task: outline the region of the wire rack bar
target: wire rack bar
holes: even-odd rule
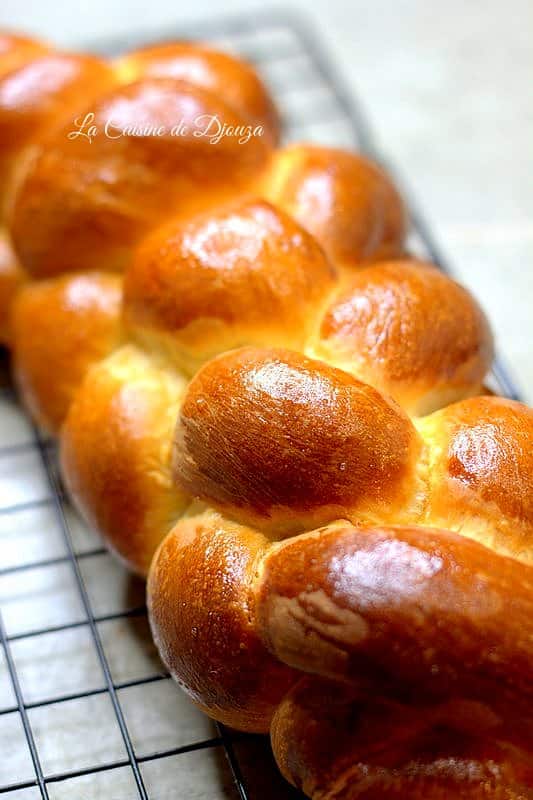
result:
[[[28,511],[43,507],[44,506],[52,505],[55,501],[55,496],[48,496],[50,497],[41,498],[31,501],[18,503],[0,508],[0,515],[16,514],[23,511]]]
[[[88,626],[90,620],[84,619],[63,624],[47,626],[42,628],[11,634],[6,637],[7,642],[12,642],[23,639],[38,637],[47,634],[60,632]],[[93,616],[95,623],[99,623],[135,617],[141,617],[146,615],[146,606],[140,606],[134,608],[114,613]]]
[[[85,768],[69,771],[64,771],[48,775],[44,779],[44,787],[46,791],[46,784],[113,770],[131,765],[128,759],[117,759],[107,763]],[[203,741],[164,750],[155,753],[137,757],[138,764],[144,763],[177,755],[219,746],[223,744],[222,737],[213,737]],[[15,783],[0,787],[0,794],[32,787],[38,783],[34,780]]]
[[[11,643],[21,640],[38,637],[44,635],[63,632],[88,626],[89,622],[85,619],[63,624],[46,626],[45,627],[8,635],[5,640]],[[126,615],[121,613],[116,615],[112,615],[100,618],[95,618],[96,622],[105,621],[109,619],[123,618]]]
[[[38,753],[30,723],[24,703],[20,684],[8,641],[6,637],[5,630],[1,614],[0,615],[0,638],[3,647],[8,668],[16,698],[18,710],[20,714],[26,739],[29,747],[31,757],[35,772],[36,778],[30,785],[38,784],[43,799],[49,800],[49,797]]]
[[[240,800],[248,800],[248,794],[246,785],[237,757],[236,757],[231,738],[224,725],[217,723],[217,729],[219,730],[221,741],[223,745],[226,757],[229,764]]]
[[[107,693],[108,687],[103,687],[57,696],[34,702],[23,703],[25,709],[29,710],[62,703],[94,696]],[[116,683],[114,684],[116,691],[137,686],[141,686],[170,679],[170,675],[168,674],[157,674],[138,679]],[[19,706],[17,705],[0,710],[0,716],[19,710]]]
[[[53,462],[54,448],[52,441],[33,429],[30,440],[0,448],[0,458],[12,458],[36,452],[46,473],[49,490],[45,497],[0,507],[0,517],[45,508],[52,510],[58,523],[66,555],[0,568],[0,578],[64,564],[70,564],[84,614],[83,619],[19,632],[6,632],[0,616],[0,638],[16,702],[0,711],[0,718],[17,711],[20,715],[35,774],[35,778],[0,787],[0,793],[37,786],[43,799],[48,800],[47,784],[128,767],[132,772],[138,797],[148,800],[148,793],[140,769],[140,764],[180,754],[222,746],[229,765],[239,800],[253,800],[234,746],[244,736],[217,725],[218,735],[205,740],[144,755],[137,755],[117,694],[119,690],[169,680],[168,674],[153,674],[137,679],[114,683],[98,628],[99,623],[145,616],[146,606],[139,606],[114,613],[98,615],[94,613],[79,565],[81,559],[105,554],[102,547],[94,547],[77,553],[73,545],[64,506],[66,498]],[[366,116],[330,60],[315,32],[304,18],[289,12],[269,9],[251,15],[215,17],[203,22],[105,39],[84,43],[87,50],[114,55],[129,48],[164,39],[227,37],[239,53],[254,62],[261,69],[295,58],[304,59],[313,77],[311,87],[323,90],[328,98],[301,110],[291,108],[291,92],[310,88],[309,77],[283,71],[283,78],[271,79],[271,86],[285,116],[290,138],[316,122],[336,120],[347,124],[357,148],[377,161],[396,176],[410,207],[412,227],[431,259],[446,272],[452,271],[429,226],[393,165],[389,164],[380,152]],[[126,755],[95,766],[44,774],[27,711],[59,703],[104,694],[109,695]],[[10,643],[87,626],[103,675],[103,685],[89,690],[62,694],[36,702],[25,702]],[[499,356],[492,371],[502,394],[518,399],[520,395]],[[285,41],[268,44],[249,40],[257,35],[285,34]],[[16,395],[12,386],[5,382],[0,388],[0,399],[14,403]]]
[[[0,569],[0,578],[5,575],[51,566],[55,566],[64,563],[70,563],[70,555],[46,559],[15,565]],[[99,547],[76,554],[77,559],[81,559],[93,557],[106,554],[108,551],[103,547]]]

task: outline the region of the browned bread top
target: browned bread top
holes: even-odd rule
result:
[[[533,529],[533,411],[523,404],[497,397],[479,397],[454,404],[420,421],[418,427],[430,446],[429,474],[429,517],[436,526],[446,521],[449,526],[458,527],[467,535],[474,535],[490,547],[510,550],[515,556],[524,560],[531,560]]]
[[[317,241],[284,212],[262,200],[246,197],[194,217],[188,221],[174,221],[158,230],[141,245],[125,275],[125,316],[133,335],[151,347],[162,350],[180,367],[191,373],[211,356],[246,342],[260,345],[281,344],[302,349],[314,330],[325,303],[336,286],[336,273]]]
[[[369,160],[355,158],[348,152],[325,147],[295,144],[280,151],[275,156],[272,169],[265,182],[265,196],[273,202],[282,206],[298,221],[319,239],[331,259],[337,264],[352,267],[362,261],[397,256],[407,231],[407,213],[399,193],[384,171]]]
[[[270,150],[268,137],[253,137],[241,144],[236,137],[225,137],[215,146],[204,136],[194,135],[204,127],[199,120],[203,114],[216,114],[233,126],[242,124],[242,119],[222,98],[207,91],[168,79],[146,78],[103,94],[90,106],[80,108],[80,114],[94,113],[94,123],[100,132],[92,141],[84,137],[68,138],[71,122],[42,142],[17,192],[11,218],[11,231],[16,249],[29,272],[37,278],[75,269],[122,270],[127,263],[132,248],[149,229],[175,213],[188,213],[219,202],[226,195],[244,189],[266,165]],[[166,134],[140,136],[119,134],[129,125],[163,126]],[[177,121],[183,120],[188,134],[177,137],[170,132]],[[113,119],[112,138],[104,133],[108,121]]]
[[[167,42],[138,49],[115,60],[114,65],[124,83],[140,77],[171,78],[195,86],[209,90],[213,94],[223,96],[227,102],[231,106],[252,124],[262,126],[276,143],[280,133],[280,121],[278,112],[269,94],[253,68],[241,59],[197,42]]]
[[[42,417],[42,408],[46,397],[47,424],[57,429],[66,415],[74,394],[85,375],[88,365],[106,356],[121,345],[125,338],[121,322],[122,287],[119,275],[99,272],[88,273],[62,276],[58,279],[30,283],[17,299],[17,313],[13,315],[13,335],[17,345],[17,356],[14,366],[18,385],[28,407],[36,418]]]
[[[174,466],[177,483],[188,492],[224,510],[229,516],[273,531],[302,529],[339,517],[378,518],[393,507],[397,516],[409,515],[417,504],[418,483],[417,466],[421,448],[419,438],[410,420],[394,403],[345,372],[287,350],[239,349],[211,361],[193,378],[182,404],[175,437]]]
[[[74,128],[74,117],[78,118],[81,97],[84,104],[90,104],[95,96],[117,83],[113,70],[105,61],[89,55],[82,55],[50,51],[36,57],[8,72],[0,74],[0,176],[2,217],[8,212],[18,180],[23,176],[29,156],[25,150],[30,144],[36,143],[51,129],[59,127],[63,121],[68,121],[69,129]]]
[[[467,290],[450,279],[429,263],[406,258],[376,263],[351,275],[346,288],[335,297],[324,315],[315,347],[316,355],[349,371],[383,391],[391,394],[412,413],[422,415],[469,393],[468,387],[482,383],[493,357],[492,337],[486,317]]]

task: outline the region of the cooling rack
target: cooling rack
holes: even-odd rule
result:
[[[183,798],[190,800],[264,800],[301,798],[278,776],[266,739],[239,735],[209,721],[179,692],[159,662],[148,632],[142,584],[124,573],[70,507],[57,470],[55,446],[30,424],[18,405],[5,359],[0,366],[0,707],[0,794],[10,800],[21,800],[106,797],[112,800]],[[88,43],[87,49],[113,54],[147,42],[178,37],[203,39],[227,47],[254,62],[276,98],[284,118],[287,140],[309,140],[331,145],[354,147],[376,159],[392,172],[409,200],[404,182],[377,151],[371,131],[360,108],[342,82],[306,20],[285,12],[265,12],[210,20],[203,23]],[[412,230],[409,247],[449,271],[448,265],[411,198]],[[517,399],[517,393],[499,357],[491,377],[495,391]]]

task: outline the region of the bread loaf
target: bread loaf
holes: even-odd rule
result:
[[[495,397],[479,397],[494,353],[490,328],[475,299],[457,283],[406,252],[407,211],[394,184],[378,166],[353,153],[306,144],[278,148],[279,120],[270,97],[251,68],[234,58],[199,45],[172,43],[135,51],[112,62],[65,53],[20,37],[0,38],[0,207],[0,335],[11,347],[20,392],[33,418],[59,437],[63,478],[79,509],[129,568],[146,576],[151,626],[163,659],[173,676],[209,715],[242,731],[269,732],[282,773],[315,800],[464,799],[528,800],[533,786],[532,644],[533,414],[525,405]],[[217,117],[233,129],[260,127],[261,135],[208,137],[203,128],[205,118]],[[115,135],[140,124],[164,134]],[[169,132],[180,120],[186,130],[178,137]]]

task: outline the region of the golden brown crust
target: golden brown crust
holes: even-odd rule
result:
[[[167,369],[161,369],[133,346],[125,346],[89,371],[71,406],[61,433],[61,458],[63,474],[68,490],[85,517],[102,535],[111,549],[135,572],[146,574],[153,555],[162,538],[191,501],[173,485],[170,470],[170,452],[173,429],[184,387],[184,381]]]
[[[274,716],[271,735],[273,748],[279,767],[287,779],[315,800],[412,800],[526,800],[533,784],[533,760],[530,742],[519,740],[511,724],[506,724],[487,707],[457,698],[439,704],[411,706],[357,685],[349,686],[305,678],[285,697]]]
[[[15,198],[11,220],[11,229],[15,245],[26,268],[34,277],[44,277],[66,271],[95,269],[121,270],[127,262],[133,247],[151,228],[176,214],[190,214],[204,207],[214,206],[227,196],[242,190],[260,174],[270,155],[271,146],[266,136],[251,137],[247,142],[240,142],[236,136],[225,136],[215,145],[206,137],[194,134],[205,129],[200,116],[216,114],[229,125],[237,126],[247,122],[220,98],[205,90],[168,79],[147,78],[103,95],[84,111],[94,113],[93,123],[99,132],[91,141],[84,137],[68,138],[72,122],[43,139]],[[165,129],[164,135],[120,135],[138,125]],[[181,120],[186,127],[187,135],[172,135],[172,129]],[[85,116],[82,107],[78,116]]]
[[[282,344],[300,349],[316,325],[316,319],[335,283],[335,273],[316,241],[285,214],[264,201],[245,198],[189,220],[173,222],[159,229],[142,244],[125,276],[125,314],[132,333],[151,345],[162,348],[181,367],[192,372],[204,361],[216,354],[242,344],[271,345]]]
[[[506,554],[521,555],[514,546],[513,525],[529,515],[531,410],[497,398],[471,399],[442,412],[419,422],[426,448],[422,449],[406,418],[374,391],[371,414],[355,389],[364,386],[347,374],[288,351],[243,348],[211,361],[193,379],[183,401],[176,436],[174,463],[178,484],[223,513],[222,517],[209,509],[175,525],[161,574],[156,555],[149,584],[151,623],[170,670],[202,707],[230,724],[245,727],[265,695],[240,694],[221,664],[209,672],[214,656],[198,630],[219,624],[221,608],[231,607],[231,625],[224,621],[211,638],[238,642],[253,629],[272,655],[295,670],[341,682],[335,686],[310,678],[283,699],[273,719],[273,748],[286,776],[316,800],[448,799],[451,795],[469,800],[526,800],[533,785],[533,637],[533,573],[531,567]],[[456,531],[421,526],[424,519],[435,525],[435,504],[444,494],[427,473],[446,456],[446,443],[475,427],[479,419],[512,448],[501,453],[518,486],[498,507],[507,527],[490,549],[462,535],[474,519],[467,505],[448,517]],[[487,505],[486,528],[494,527],[490,503],[498,501],[497,485],[484,448],[490,437],[481,434],[479,450],[466,449],[469,466],[449,458],[450,472],[471,481],[480,517]],[[412,447],[399,479],[408,493],[372,507],[374,516],[398,521],[407,510],[416,525],[373,526],[351,492],[361,484],[367,500],[378,487],[381,500],[396,489],[395,460],[402,451],[402,435],[380,405],[396,413]],[[309,510],[308,503],[326,507],[331,523],[309,531],[316,509]],[[346,464],[347,480],[329,470],[333,456]],[[197,563],[200,588],[184,588],[185,575],[194,574]],[[177,578],[174,568],[181,545],[188,554]],[[261,686],[262,666],[254,661],[252,686]],[[255,523],[264,533],[240,528],[231,519]],[[268,546],[267,539],[284,537],[289,532],[300,534]],[[384,452],[390,459],[387,470],[379,467]],[[387,445],[375,431],[387,431]],[[245,561],[246,573],[232,567]],[[220,598],[227,585],[232,596]]]
[[[0,228],[0,345],[12,345],[12,326],[11,322],[12,306],[16,295],[27,280],[27,276],[19,263],[6,231]]]
[[[521,711],[533,721],[533,686],[530,681],[533,664],[533,639],[530,628],[533,617],[533,571],[529,566],[489,551],[480,544],[449,531],[419,527],[357,528],[348,524],[337,523],[275,545],[265,556],[257,592],[257,616],[267,645],[274,654],[293,667],[334,679],[351,680],[379,674],[384,682],[416,691],[417,696],[447,697],[458,691],[469,697],[510,709],[520,697]]]
[[[376,164],[356,154],[345,151],[309,145],[293,145],[282,150],[275,157],[273,166],[265,181],[265,196],[274,203],[278,204],[318,239],[334,263],[351,269],[360,265],[362,261],[394,257],[401,254],[407,229],[407,213],[402,200],[392,181]]]
[[[370,519],[411,516],[418,506],[420,441],[410,421],[394,403],[346,373],[288,350],[242,348],[212,360],[192,379],[181,409],[174,444],[174,476],[181,488],[242,521],[265,529],[290,532],[341,517]]]
[[[430,447],[429,478],[429,500],[427,510],[427,521],[433,525],[447,525],[492,547],[529,563],[533,558],[533,411],[523,404],[497,397],[480,397],[461,401],[420,421],[419,428]]]
[[[180,521],[163,542],[152,564],[148,585],[149,606],[155,640],[164,662],[194,700],[210,715],[230,726],[253,732],[268,732],[272,714],[283,696],[296,679],[296,673],[272,657],[265,648],[258,634],[254,613],[254,599],[251,589],[258,557],[268,544],[265,538],[253,530],[228,522],[212,512]]]
[[[360,379],[393,396],[410,414],[423,415],[469,394],[479,392],[493,357],[492,335],[486,317],[472,296],[464,289],[430,264],[412,259],[404,259],[374,264],[354,274],[348,286],[333,302],[325,314],[314,350],[316,355],[349,371]]]
[[[280,119],[269,93],[251,66],[229,54],[195,42],[171,42],[149,46],[130,52],[115,61],[115,67],[124,80],[135,80],[142,77],[159,78],[172,78],[210,91],[216,95],[224,98],[229,105],[255,125],[262,125],[275,144],[278,140],[280,132]]]
[[[0,87],[3,86],[5,75],[12,83],[12,78],[9,74],[46,54],[50,53],[49,47],[35,39],[0,30]],[[0,315],[2,319],[0,330],[2,344],[8,344],[8,333],[6,325],[6,317],[10,312],[10,305],[8,301],[11,297],[12,285],[18,283],[18,275],[10,256],[9,275],[7,275],[8,268],[5,249],[6,243],[4,233],[0,234],[2,252],[0,258],[2,274]],[[0,152],[0,218],[3,223],[5,198],[7,190],[7,176],[3,168],[9,159],[5,157],[4,152]],[[16,116],[16,108],[11,108],[7,117],[13,120]],[[4,137],[2,129],[2,118],[0,113],[0,143]],[[22,138],[28,137],[28,131],[21,131]],[[14,146],[8,144],[8,148]]]
[[[517,405],[483,399],[464,403],[419,423],[419,434],[403,411],[357,377],[395,396],[410,413],[424,413],[439,404],[478,391],[493,350],[485,318],[467,293],[427,266],[399,260],[354,271],[370,260],[401,256],[406,229],[406,212],[392,182],[374,165],[348,152],[298,145],[271,157],[279,126],[271,101],[253,71],[230,57],[188,44],[163,45],[131,54],[110,67],[88,58],[25,49],[5,67],[18,45],[0,39],[0,173],[11,174],[12,230],[25,266],[37,277],[86,268],[123,269],[141,238],[172,216],[176,221],[146,241],[126,278],[126,331],[138,344],[123,346],[120,281],[104,275],[75,276],[22,289],[16,308],[16,366],[29,404],[48,426],[57,429],[75,393],[62,434],[61,457],[67,485],[79,506],[128,566],[144,575],[164,534],[174,526],[153,562],[148,591],[152,626],[168,667],[200,705],[219,720],[246,730],[266,731],[277,706],[272,739],[286,774],[318,800],[396,800],[400,798],[524,800],[532,784],[531,567],[504,554],[526,561],[532,553],[532,414]],[[243,142],[234,136],[213,143],[192,133],[201,113],[233,125],[262,124],[266,133]],[[240,349],[207,365],[187,389],[175,366],[191,371],[212,353],[243,343],[289,345],[347,368],[353,375],[287,350]],[[181,119],[190,127],[187,136],[106,137],[102,128],[111,118],[114,130],[127,123],[170,127]],[[67,138],[79,94],[101,132],[92,140]],[[0,298],[16,293],[19,274],[4,252],[5,272]],[[418,527],[383,527],[395,523],[443,525],[457,531]],[[192,502],[191,495],[202,498],[236,521]],[[285,697],[304,671],[316,673]],[[172,431],[183,400],[172,457]],[[20,100],[14,111],[5,98],[13,92]],[[268,542],[297,532],[302,534],[278,544]],[[316,675],[343,681],[334,687]]]
[[[122,295],[121,279],[117,276],[97,272],[78,275],[69,275],[39,283],[29,284],[19,292],[13,308],[14,366],[17,382],[25,404],[39,423],[56,434],[75,395],[90,366],[105,357],[120,344],[122,337],[121,311]]]
[[[89,104],[94,96],[101,93],[116,83],[116,78],[110,66],[100,59],[89,55],[49,52],[35,57],[11,71],[0,75],[0,208],[4,208],[9,199],[12,178],[23,149],[40,138],[48,128],[57,127],[64,119],[73,128],[82,97],[84,104]]]
[[[217,719],[244,730],[264,730],[276,705],[272,726],[273,749],[286,777],[315,799],[381,798],[446,798],[524,800],[533,776],[533,696],[530,678],[533,659],[531,569],[449,531],[411,527],[363,528],[340,521],[276,545],[263,535],[202,508],[179,522],[162,544],[152,563],[148,586],[149,614],[154,635],[166,666],[198,705]],[[302,672],[284,669],[272,656],[312,676],[294,683]],[[340,679],[340,684],[321,679],[316,675]]]

